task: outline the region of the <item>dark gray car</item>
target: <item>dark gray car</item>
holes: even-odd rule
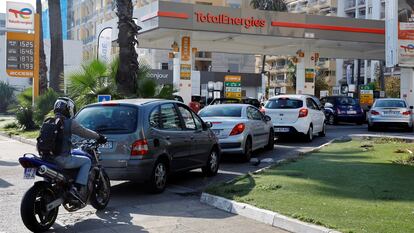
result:
[[[108,139],[108,143],[100,148],[102,163],[111,180],[130,180],[147,183],[153,192],[162,192],[166,185],[168,174],[181,171],[186,171],[202,167],[202,172],[207,176],[215,176],[219,168],[220,150],[218,140],[215,135],[210,129],[211,125],[204,123],[199,116],[182,103],[176,101],[151,99],[129,99],[93,104],[86,106],[77,114],[76,119],[81,125],[105,135]]]

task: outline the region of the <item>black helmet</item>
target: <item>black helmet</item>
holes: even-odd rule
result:
[[[76,113],[76,109],[74,101],[69,98],[65,97],[59,97],[56,101],[54,105],[54,113],[56,114],[60,114],[68,118],[72,118],[75,114]]]

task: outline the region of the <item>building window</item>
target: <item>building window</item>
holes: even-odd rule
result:
[[[168,63],[161,63],[161,69],[164,70],[168,70],[168,66],[169,68]]]
[[[233,64],[229,63],[229,67],[228,71],[231,72],[239,72],[239,64]]]
[[[4,28],[5,26],[5,20],[0,20],[0,28]]]

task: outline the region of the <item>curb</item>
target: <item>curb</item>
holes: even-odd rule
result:
[[[230,213],[239,215],[279,228],[292,232],[299,233],[340,233],[340,232],[320,226],[308,223],[303,222],[296,219],[279,214],[275,212],[258,208],[248,204],[241,203],[217,196],[206,193],[202,193],[200,201],[203,203],[225,211]]]
[[[299,233],[341,233],[331,229],[316,225],[300,221],[296,219],[282,215],[278,213],[260,208],[247,204],[234,201],[221,197],[213,195],[203,192],[201,195],[200,202],[216,208],[230,213],[239,215],[279,228],[292,232]],[[318,151],[334,142],[345,142],[353,140],[349,137],[343,137],[334,139],[322,145],[297,154],[294,158]],[[256,174],[268,169],[273,166],[289,161],[289,159],[281,159],[265,167],[251,173]],[[226,182],[227,184],[233,182],[236,178],[235,178]]]
[[[10,135],[6,133],[2,132],[0,132],[0,135],[6,137],[7,137],[20,142],[34,146],[36,146],[36,141],[33,139],[27,139],[23,137],[20,136]]]

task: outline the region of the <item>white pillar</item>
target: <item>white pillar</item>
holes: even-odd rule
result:
[[[343,5],[345,5],[345,1],[344,0],[341,0],[337,1],[337,16],[340,17],[345,17],[345,9],[344,11],[345,6]]]
[[[381,19],[381,0],[372,0],[372,18],[370,19]]]
[[[368,60],[365,60],[364,63],[364,84],[367,84],[368,83],[367,79],[368,81],[369,73],[370,73],[368,69]]]
[[[339,80],[340,82],[341,78],[342,80],[344,75],[343,63],[344,63],[343,59],[336,59],[336,86],[340,86]]]
[[[299,94],[307,94],[314,95],[315,89],[314,87],[315,83],[315,79],[314,77],[313,82],[306,82],[305,77],[306,72],[304,71],[307,69],[313,69],[315,73],[315,63],[311,59],[313,51],[309,48],[301,50],[304,52],[304,57],[299,59],[300,60],[298,64],[297,63],[296,82],[296,93]]]
[[[179,52],[176,52],[173,61],[173,83],[175,88],[178,89],[179,94],[183,99],[185,104],[187,104],[191,101],[192,93],[192,84],[191,75],[193,67],[192,64],[193,56],[192,51],[191,44],[189,35],[181,34],[176,38],[176,42],[179,48]],[[183,40],[183,37],[186,37],[186,40]]]
[[[400,80],[401,80],[400,90],[401,98],[405,99],[410,107],[414,105],[414,97],[413,93],[414,89],[414,69],[408,68],[401,68],[401,76]]]
[[[179,89],[180,81],[180,57],[179,59],[180,54],[178,52],[173,59],[173,84],[174,88],[178,90]]]

